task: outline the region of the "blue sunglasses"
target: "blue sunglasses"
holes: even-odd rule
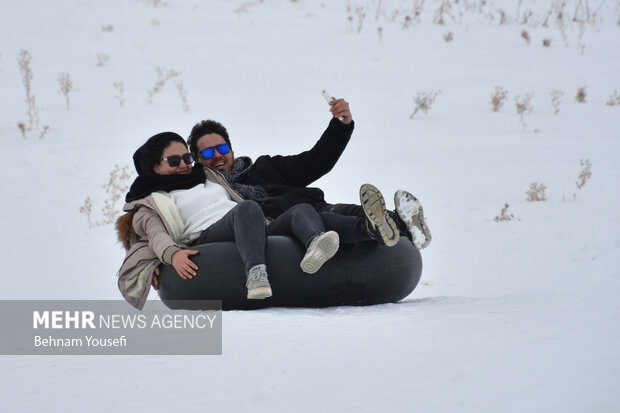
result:
[[[226,143],[218,145],[217,145],[213,147],[209,147],[204,149],[200,151],[201,156],[205,159],[209,159],[213,158],[215,154],[216,149],[219,154],[224,155],[230,152],[230,145]]]

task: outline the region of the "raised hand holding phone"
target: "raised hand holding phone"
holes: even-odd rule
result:
[[[344,99],[335,99],[328,93],[326,89],[322,89],[321,92],[324,98],[331,107],[331,111],[334,116],[339,120],[345,124],[349,124],[352,119],[348,104]]]

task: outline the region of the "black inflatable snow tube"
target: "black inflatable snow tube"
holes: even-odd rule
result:
[[[273,296],[262,300],[248,300],[244,267],[234,242],[217,242],[192,247],[201,253],[191,258],[199,265],[198,275],[190,280],[182,280],[171,265],[163,266],[159,278],[159,297],[169,307],[174,309],[176,300],[222,300],[222,310],[255,309],[269,307],[321,307],[347,305],[368,305],[397,302],[409,295],[418,284],[422,270],[421,255],[411,242],[403,237],[396,246],[388,247],[371,242],[341,245],[338,253],[315,274],[307,274],[302,271],[299,264],[305,252],[301,244],[291,238],[282,236],[268,236],[266,252],[267,268]]]

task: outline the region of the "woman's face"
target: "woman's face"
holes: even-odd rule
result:
[[[174,158],[170,161],[166,158],[173,157],[182,157],[188,153],[187,147],[183,144],[173,140],[164,150],[159,164],[154,165],[153,169],[156,174],[162,175],[185,174],[190,174],[193,166],[193,161],[188,164],[182,158],[177,166],[171,166],[170,163],[175,163]]]

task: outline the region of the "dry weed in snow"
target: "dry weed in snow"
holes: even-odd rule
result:
[[[611,106],[620,105],[620,96],[616,90],[615,89],[612,95],[611,95],[609,99],[606,103],[606,105]]]
[[[524,29],[521,33],[521,37],[525,40],[528,45],[529,45],[531,41],[529,33],[525,30]]]
[[[32,79],[33,77],[30,65],[32,58],[30,54],[27,50],[21,50],[18,57],[18,62],[26,92],[26,102],[28,106],[28,111],[27,113],[28,119],[27,123],[19,122],[18,126],[21,131],[24,138],[26,138],[26,133],[31,131],[39,125],[39,111],[36,105],[36,98],[32,91]]]
[[[106,65],[110,58],[109,55],[100,53],[98,54],[97,55],[97,66],[99,67],[103,67]]]
[[[580,160],[580,165],[582,168],[579,175],[578,176],[578,180],[576,183],[577,189],[581,189],[591,177],[591,167],[592,165],[589,159],[584,160]]]
[[[168,81],[171,79],[179,76],[179,73],[173,70],[167,69],[161,67],[155,66],[154,69],[157,74],[158,79],[155,83],[153,89],[148,92],[147,97],[147,103],[152,104],[153,102],[153,97],[163,89]]]
[[[578,88],[578,90],[575,98],[577,102],[584,103],[586,103],[586,97],[587,95],[585,86]]]
[[[66,104],[67,111],[70,107],[70,101],[69,94],[73,88],[73,84],[69,74],[67,73],[59,73],[57,78],[58,82],[60,89],[59,87],[58,93],[64,95]]]
[[[554,114],[558,115],[559,111],[559,107],[561,102],[561,99],[564,94],[564,92],[560,90],[556,89],[552,89],[550,93],[551,99],[551,104],[554,109]]]
[[[450,19],[454,19],[454,16],[452,12],[452,4],[451,0],[439,0],[440,5],[434,14],[433,23],[440,25],[444,25],[446,22],[446,17],[449,17]]]
[[[528,202],[545,201],[546,197],[545,192],[546,188],[545,184],[531,183],[529,189],[526,193],[527,197],[526,199]]]
[[[436,97],[441,94],[441,90],[432,90],[428,92],[418,92],[417,96],[413,98],[416,105],[412,113],[409,118],[412,120],[419,110],[423,112],[423,113],[427,114],[429,110],[435,101]]]
[[[182,102],[183,108],[185,112],[189,112],[190,111],[190,107],[187,101],[187,93],[184,89],[183,81],[179,80],[174,82],[176,88],[178,92],[180,98]]]
[[[508,92],[500,86],[496,86],[495,91],[491,96],[491,101],[492,109],[494,112],[498,112],[503,106]]]
[[[508,214],[507,211],[509,207],[509,203],[505,203],[504,207],[501,210],[500,214],[494,218],[495,222],[509,221],[515,219],[515,217],[513,213]]]
[[[128,181],[134,176],[129,165],[121,168],[117,163],[114,168],[110,173],[109,181],[103,187],[107,195],[107,197],[101,210],[103,216],[103,220],[93,220],[92,213],[93,204],[91,198],[87,197],[84,203],[80,208],[80,213],[86,214],[90,228],[114,223],[117,216],[120,212],[117,203],[125,194],[129,187]]]
[[[534,107],[530,104],[534,94],[530,93],[523,98],[520,96],[515,97],[515,103],[517,114],[519,117],[519,121],[525,131],[528,125],[525,120],[525,115],[531,113]]]
[[[125,100],[124,95],[124,82],[120,81],[122,82],[114,82],[114,86],[117,91],[117,93],[115,96],[119,102],[121,107],[125,106],[124,105]]]

